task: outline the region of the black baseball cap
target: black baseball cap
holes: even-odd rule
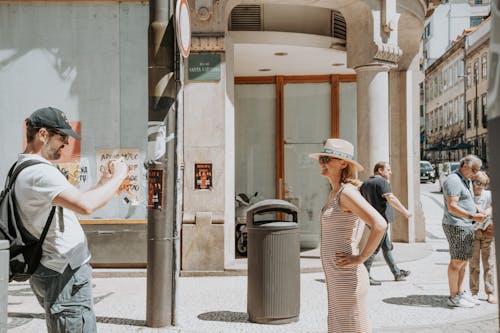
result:
[[[42,128],[55,129],[68,135],[80,141],[80,136],[73,130],[64,112],[56,108],[52,107],[46,107],[37,110],[32,113],[28,118],[29,126],[37,128]]]

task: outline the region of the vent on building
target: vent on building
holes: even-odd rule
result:
[[[263,31],[262,20],[262,9],[260,5],[238,5],[232,10],[230,18],[230,25],[229,23],[230,30],[237,31]]]
[[[345,40],[346,38],[346,23],[345,19],[341,13],[339,11],[333,10],[332,13],[332,35],[333,37]]]

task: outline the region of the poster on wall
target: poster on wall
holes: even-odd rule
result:
[[[98,175],[108,166],[109,161],[122,158],[128,167],[128,175],[118,189],[116,194],[122,196],[124,201],[133,205],[140,203],[140,184],[141,166],[140,153],[139,149],[105,149],[96,151],[96,160]]]
[[[210,189],[212,186],[212,163],[195,163],[195,189]]]
[[[163,201],[163,170],[159,169],[148,169],[148,206],[157,209],[161,209]]]
[[[80,163],[67,162],[65,163],[58,163],[58,166],[60,170],[68,180],[73,186],[79,186],[80,182]]]

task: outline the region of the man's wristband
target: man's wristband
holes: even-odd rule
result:
[[[473,219],[473,215],[472,215],[469,213],[467,218],[471,220]]]

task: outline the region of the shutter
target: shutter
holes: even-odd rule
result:
[[[233,31],[263,31],[262,8],[260,5],[238,5],[233,9],[231,13],[230,20],[229,29]]]

